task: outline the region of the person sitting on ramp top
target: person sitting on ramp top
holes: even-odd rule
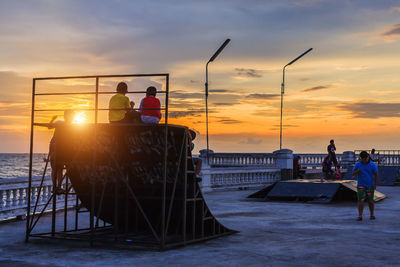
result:
[[[133,110],[135,103],[132,101],[130,101],[126,94],[128,91],[128,85],[124,82],[120,82],[117,86],[116,91],[118,93],[112,96],[109,102],[109,119],[110,123],[140,123],[140,115],[137,111]]]
[[[159,99],[155,97],[157,92],[157,89],[153,86],[151,86],[147,88],[146,93],[146,97],[142,99],[139,110],[141,117],[142,122],[148,124],[158,124],[161,118],[160,107],[160,103]]]

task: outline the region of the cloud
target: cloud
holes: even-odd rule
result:
[[[269,109],[267,110],[258,110],[251,113],[252,116],[271,117],[273,117],[278,115],[278,111],[274,111],[274,110]]]
[[[323,0],[302,0],[300,1],[296,1],[294,2],[294,6],[301,7],[311,7],[315,6],[324,2]]]
[[[169,117],[171,118],[175,118],[190,117],[199,117],[206,111],[202,110],[191,110],[187,111],[170,111],[168,114]]]
[[[182,91],[177,90],[179,91],[173,91],[170,93],[170,97],[176,99],[202,99],[204,98],[204,94],[202,93],[186,92]]]
[[[234,104],[230,103],[213,103],[213,105],[220,106],[230,106]]]
[[[215,93],[224,93],[229,92],[229,90],[223,89],[210,89],[209,92],[212,93],[210,92]]]
[[[400,6],[395,6],[390,8],[390,12],[399,12],[400,14]]]
[[[244,141],[240,141],[239,144],[244,144],[255,145],[260,144],[264,141],[261,139],[253,139],[252,137],[248,137],[247,140]]]
[[[381,35],[386,36],[400,35],[400,24],[394,24],[396,25],[392,25],[390,30],[388,30]]]
[[[337,106],[339,109],[351,112],[354,118],[373,118],[373,119],[385,117],[400,117],[400,103],[386,103],[364,102],[359,102],[342,104]]]
[[[1,101],[15,101],[18,95],[18,100],[21,100],[21,96],[28,101],[31,99],[31,95],[32,79],[27,77],[22,76],[15,72],[7,71],[0,71],[0,97]]]
[[[290,128],[295,128],[300,126],[294,125],[285,124],[281,126],[283,127],[281,128],[285,129]],[[269,130],[274,131],[275,131],[280,129],[280,125],[271,125],[273,126],[269,128]]]
[[[209,100],[210,106],[219,104],[219,105],[223,104],[222,105],[228,104],[226,105],[233,105],[240,104],[241,102],[242,96],[238,94],[234,94],[216,93],[211,93],[213,94],[209,94]]]
[[[307,88],[300,91],[302,92],[310,92],[317,91],[330,88],[333,86],[330,85],[326,85],[328,86],[318,86]]]
[[[263,94],[253,93],[255,94],[250,94],[246,96],[246,98],[251,99],[265,99],[263,100],[275,99],[279,97],[281,95],[277,94]]]
[[[367,70],[368,68],[368,66],[363,65],[361,66],[340,66],[336,67],[336,70],[345,71],[354,71]]]
[[[218,122],[224,124],[235,124],[242,123],[242,121],[228,118],[221,118],[221,119],[216,122]]]
[[[375,32],[367,33],[370,35],[372,40],[383,40],[384,42],[391,43],[396,41],[400,36],[400,23],[398,24],[390,25],[383,28],[378,31],[373,31]]]
[[[283,124],[282,127],[285,128],[291,128],[300,127],[297,125]],[[273,127],[280,127],[280,125],[273,125]]]
[[[250,77],[253,78],[261,78],[262,76],[259,70],[252,69],[240,68],[235,68],[235,71],[237,71],[237,75],[240,76]]]

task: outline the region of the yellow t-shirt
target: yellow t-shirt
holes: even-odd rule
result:
[[[112,122],[119,121],[125,118],[126,109],[130,109],[130,102],[128,97],[124,95],[117,93],[116,95],[112,96],[112,97],[109,102],[109,121]]]

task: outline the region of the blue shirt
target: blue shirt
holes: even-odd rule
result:
[[[358,185],[364,186],[370,188],[368,187],[373,187],[375,182],[373,177],[375,177],[373,175],[378,173],[378,169],[377,165],[373,162],[371,161],[368,163],[364,164],[360,161],[358,161],[355,165],[353,169],[353,171],[359,170],[363,171],[358,175]]]

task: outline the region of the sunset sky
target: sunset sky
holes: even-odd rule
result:
[[[109,74],[150,73],[170,73],[170,123],[187,125],[200,133],[196,143],[196,153],[205,146],[204,86],[206,62],[227,37],[232,40],[216,60],[209,65],[210,148],[217,152],[270,152],[279,149],[280,85],[282,81],[282,67],[311,46],[314,50],[286,70],[286,93],[284,97],[284,126],[283,147],[299,152],[325,152],[330,139],[335,139],[338,152],[359,149],[399,149],[400,115],[400,1],[353,0],[291,0],[257,1],[253,0],[151,1],[106,0],[86,1],[14,1],[0,0],[0,152],[29,152],[31,94],[33,77]],[[55,109],[89,107],[93,104],[93,99],[86,97],[41,98],[37,106]],[[51,90],[86,91],[95,89],[93,79],[38,83],[38,88],[44,92]],[[101,90],[114,90],[117,83],[122,80],[127,82],[131,91],[144,89],[151,84],[162,90],[165,86],[162,79],[128,79],[102,79]],[[35,152],[46,152],[52,132],[46,129],[37,129]],[[38,114],[37,121],[48,122],[54,113]],[[138,104],[142,95],[129,95]],[[101,98],[101,103],[105,109],[109,96]],[[107,113],[100,116],[105,123]]]

